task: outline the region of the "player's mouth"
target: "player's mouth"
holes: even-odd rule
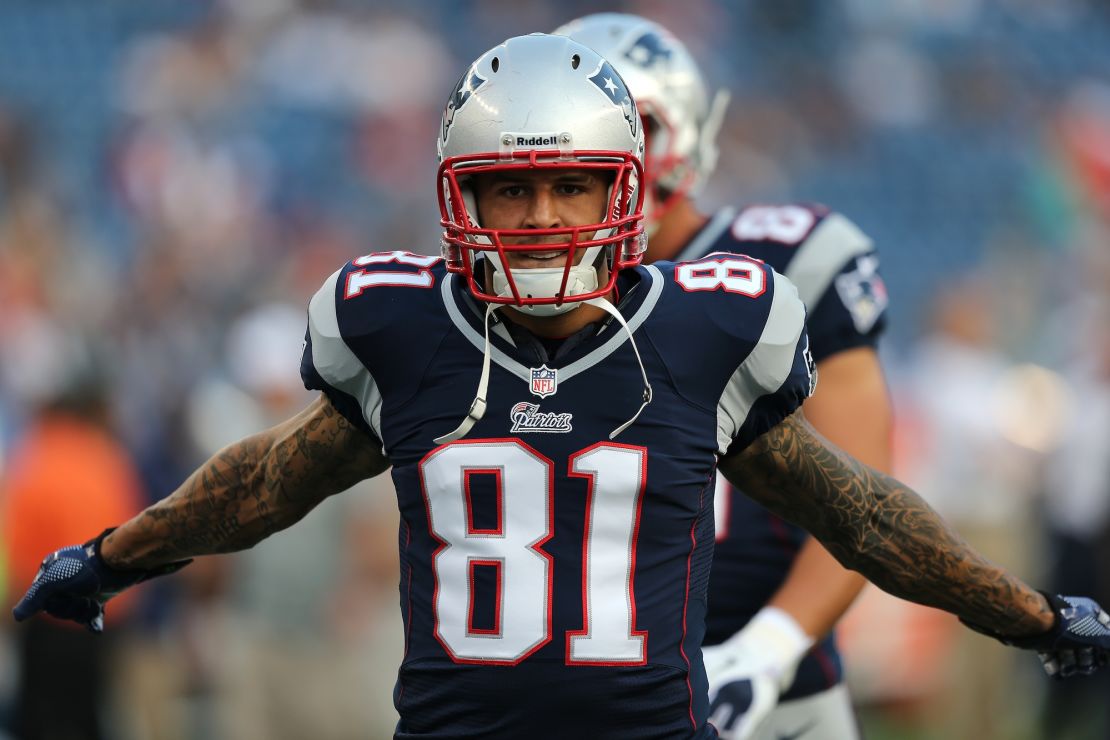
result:
[[[557,250],[515,252],[511,253],[510,266],[516,268],[539,268],[562,267],[565,263],[566,256],[568,250]]]
[[[531,252],[520,255],[527,258],[544,261],[554,260],[556,258],[565,256],[568,250],[552,250],[550,251],[545,251]]]

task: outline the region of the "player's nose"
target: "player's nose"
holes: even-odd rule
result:
[[[530,229],[558,228],[563,225],[557,208],[557,201],[552,192],[546,188],[537,188],[529,202],[523,226]]]

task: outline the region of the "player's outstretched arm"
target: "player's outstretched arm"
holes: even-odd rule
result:
[[[896,480],[855,460],[822,438],[797,411],[737,454],[721,459],[719,470],[761,504],[812,532],[840,562],[896,596],[954,613],[964,620],[1005,635],[1024,636],[1044,633],[1054,625],[1054,612],[1045,597],[1008,572],[981,557],[914,492]]]
[[[729,740],[741,740],[754,736],[794,680],[798,666],[813,643],[827,635],[856,598],[866,581],[859,573],[844,568],[817,539],[810,536],[799,551],[784,582],[759,612],[739,631],[720,645],[702,648],[719,734]],[[874,348],[859,347],[837,353],[817,363],[820,380],[813,395],[804,404],[805,414],[829,439],[858,460],[880,470],[890,469],[892,410],[883,373]],[[733,707],[748,707],[737,712]]]
[[[40,611],[79,622],[96,633],[103,629],[104,602],[133,584],[180,569],[194,556],[246,549],[271,534],[295,523],[325,498],[389,467],[376,439],[349,423],[323,395],[291,420],[225,447],[190,476],[177,490],[116,529],[104,533],[84,544],[62,548],[46,557],[28,591],[14,609],[16,620],[26,619]]]
[[[300,520],[321,501],[389,468],[378,441],[349,422],[323,394],[296,416],[276,426],[223,448],[193,473],[177,490],[115,530],[105,539],[101,551],[107,565],[120,568],[147,568],[191,556],[230,552],[245,549]]]
[[[830,632],[867,582],[859,573],[844,568],[815,538],[809,537],[798,553],[785,580],[760,611],[755,614],[742,629],[720,645],[702,648],[719,734],[729,740],[741,740],[755,736],[784,693],[792,685],[798,666],[812,645]],[[840,351],[817,362],[820,381],[803,408],[814,427],[854,458],[882,471],[890,469],[892,410],[882,369],[874,348],[866,346]]]
[[[720,470],[766,507],[801,525],[817,536],[841,563],[862,573],[878,586],[897,596],[954,613],[970,627],[1014,646],[1037,651],[1048,674],[1063,677],[1076,673],[1089,673],[1110,661],[1110,616],[1092,599],[1043,595],[975,552],[914,492],[896,480],[855,460],[816,434],[800,412],[795,412],[740,452],[720,460]]]
[[[814,393],[803,405],[805,416],[816,430],[835,445],[862,463],[883,472],[891,470],[893,410],[877,352],[871,347],[860,347],[837,353],[818,362],[817,367],[820,380]],[[857,572],[845,570],[817,540],[810,538],[800,551],[786,580],[769,601],[769,606],[781,609],[794,618],[807,635],[816,640],[829,633],[854,600],[866,581]]]

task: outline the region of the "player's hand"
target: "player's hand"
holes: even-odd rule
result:
[[[83,544],[63,548],[45,557],[27,592],[12,611],[16,621],[23,621],[41,611],[58,618],[75,621],[95,633],[103,632],[104,603],[125,589],[147,579],[172,573],[187,565],[191,560],[178,561],[150,570],[118,570],[109,567],[100,555],[100,543],[111,530],[107,530],[95,539]]]
[[[721,645],[703,648],[703,657],[709,683],[710,719],[724,740],[745,740],[752,737],[777,704],[780,696],[792,683],[800,660],[814,642],[788,613],[773,607],[765,607],[739,632]]]
[[[1007,637],[965,622],[971,628],[997,638],[1005,644],[1036,651],[1039,655],[1046,673],[1056,678],[1065,678],[1078,674],[1091,674],[1110,661],[1110,616],[1094,600],[1083,597],[1050,595],[1042,592],[1055,612],[1056,621],[1052,629],[1041,635],[1015,638]]]

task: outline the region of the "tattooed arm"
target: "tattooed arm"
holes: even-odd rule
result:
[[[109,566],[124,569],[144,569],[197,555],[229,552],[249,548],[268,536],[295,523],[328,496],[341,492],[359,481],[385,471],[389,465],[377,440],[353,425],[322,395],[300,414],[272,428],[232,444],[217,453],[189,477],[174,493],[148,508],[110,534],[101,545],[101,555]]]
[[[754,441],[747,449],[722,459],[718,468],[731,482],[767,508],[809,530],[846,567],[858,571],[881,588],[901,598],[949,611],[968,621],[1005,635],[1020,636],[1042,633],[1054,627],[1054,612],[1044,597],[1005,570],[987,561],[958,536],[918,495],[898,481],[856,461],[820,437],[798,411]]]

